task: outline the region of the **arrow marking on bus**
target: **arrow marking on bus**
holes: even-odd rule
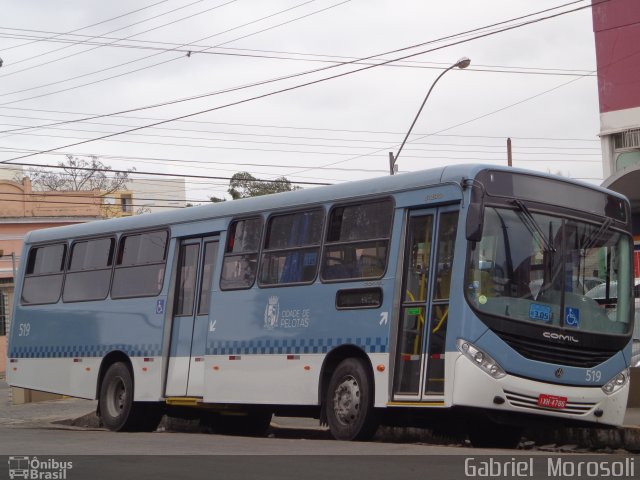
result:
[[[381,325],[389,323],[388,322],[388,312],[382,312],[380,315],[380,320],[379,324]]]
[[[217,320],[214,320],[209,322],[209,332],[215,332],[216,329],[215,326],[217,322]]]

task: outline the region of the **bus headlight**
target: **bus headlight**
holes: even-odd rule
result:
[[[457,347],[459,351],[472,361],[472,362],[494,378],[498,379],[506,376],[506,372],[502,368],[494,359],[471,343],[462,339],[457,339]]]
[[[621,388],[625,386],[629,379],[630,373],[629,368],[618,374],[612,379],[603,386],[601,387],[605,394],[610,395],[621,389]]]

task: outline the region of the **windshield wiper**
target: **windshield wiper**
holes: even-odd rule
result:
[[[586,251],[596,244],[600,239],[603,235],[606,230],[610,227],[613,222],[611,218],[607,217],[601,226],[588,237],[587,238],[582,248],[586,256]]]
[[[519,215],[521,218],[522,222],[527,228],[538,243],[546,252],[556,252],[556,249],[553,245],[552,240],[545,235],[542,229],[531,213],[526,205],[520,199],[516,199],[512,201],[519,208]]]

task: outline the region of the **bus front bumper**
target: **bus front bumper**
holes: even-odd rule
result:
[[[608,395],[604,393],[601,387],[582,387],[550,384],[507,374],[504,378],[495,379],[475,365],[464,355],[460,354],[455,362],[455,368],[452,401],[453,406],[461,406],[525,414],[536,414],[561,420],[586,422],[617,426],[623,423],[629,389],[629,382],[613,394]]]

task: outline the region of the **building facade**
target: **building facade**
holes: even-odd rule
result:
[[[599,0],[592,0],[592,10],[598,73],[598,84],[600,119],[600,133],[602,152],[604,180],[603,185],[627,196],[631,202],[634,221],[634,235],[636,246],[636,277],[640,277],[640,50],[640,2],[636,0],[613,0],[606,2]]]

